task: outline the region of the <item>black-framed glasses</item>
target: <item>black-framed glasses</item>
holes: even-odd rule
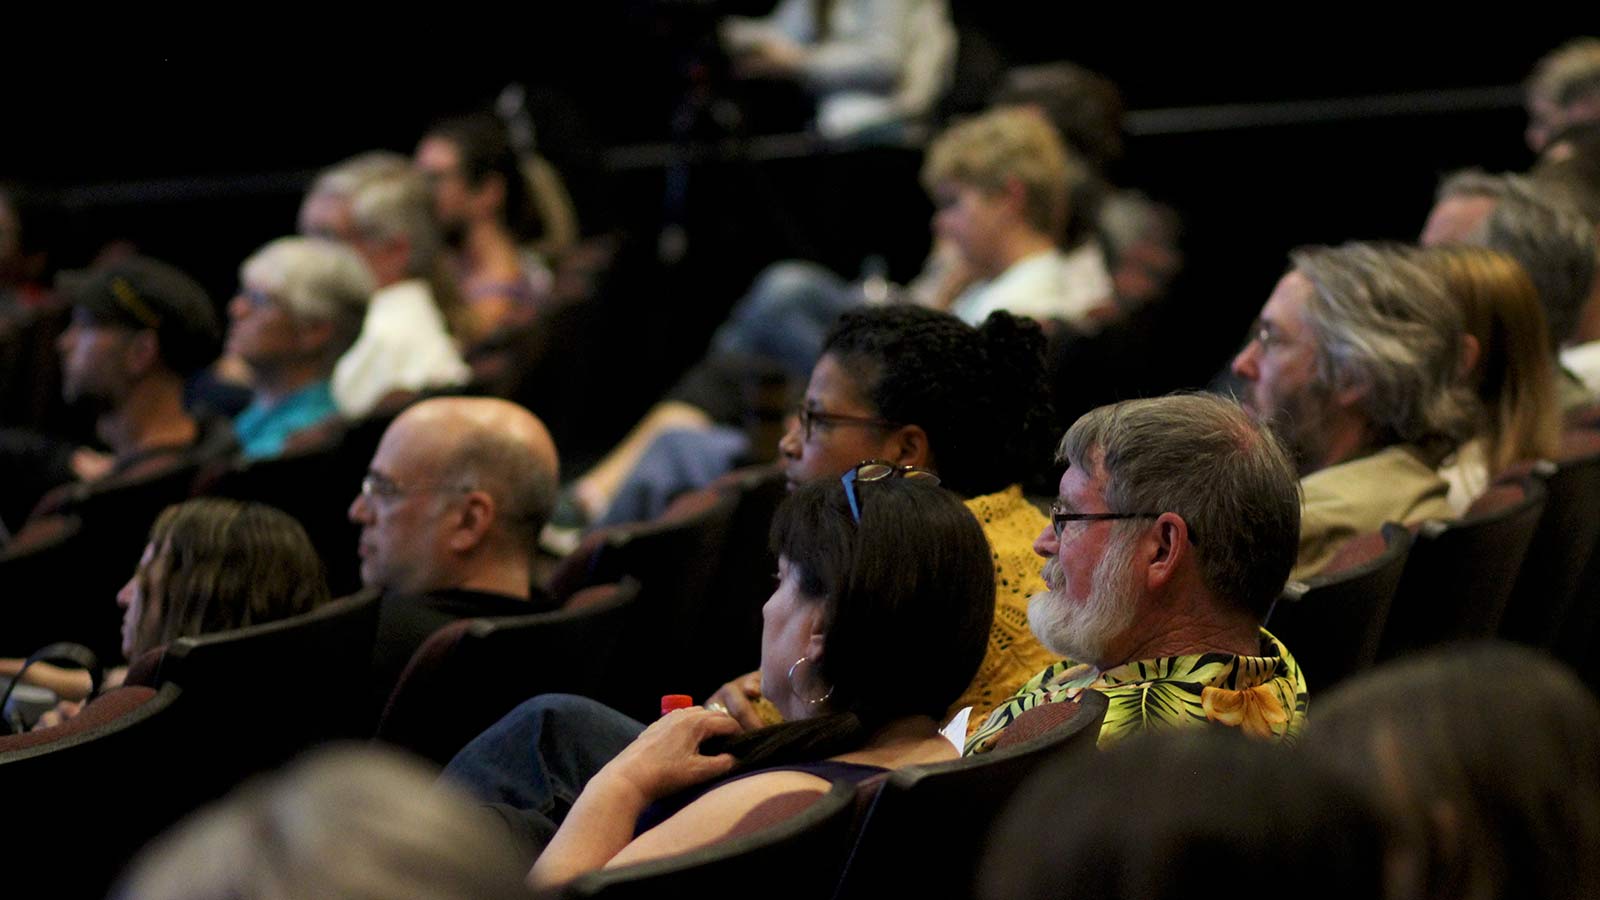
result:
[[[1158,518],[1162,513],[1083,513],[1071,511],[1063,506],[1063,501],[1058,499],[1050,506],[1050,516],[1055,539],[1059,541],[1065,526],[1068,522],[1085,521],[1106,521],[1148,518]],[[1192,532],[1190,536],[1191,542],[1193,538]]]
[[[936,487],[940,482],[939,477],[932,471],[921,467],[900,465],[884,460],[868,460],[860,463],[842,475],[841,479],[854,521],[859,524],[861,520],[859,501],[856,490],[856,484],[874,482],[899,477],[924,481]]]
[[[896,427],[898,423],[874,417],[855,416],[817,411],[801,406],[798,410],[797,414],[802,430],[803,439],[807,442],[811,441],[814,424],[832,426],[842,424],[849,424],[888,428]]]

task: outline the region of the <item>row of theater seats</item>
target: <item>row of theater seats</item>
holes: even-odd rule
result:
[[[1600,675],[1592,664],[1600,621],[1600,430],[1576,429],[1565,433],[1561,456],[1503,476],[1459,520],[1408,527],[1389,523],[1380,534],[1365,535],[1350,543],[1326,571],[1304,582],[1291,582],[1271,614],[1267,625],[1295,654],[1314,693],[1376,664],[1420,648],[1451,641],[1499,637],[1547,650],[1571,666],[1594,687]]]
[[[370,664],[381,599],[362,591],[303,616],[235,631],[179,640],[135,663],[129,687],[108,695],[60,729],[0,738],[0,794],[23,809],[40,809],[39,824],[11,844],[26,859],[85,826],[86,811],[116,818],[113,834],[94,841],[72,870],[59,876],[68,896],[103,891],[133,851],[179,817],[258,773],[326,740],[377,738],[440,764],[523,699],[545,692],[566,692],[595,697],[642,718],[653,717],[661,693],[685,691],[702,696],[726,679],[755,667],[759,655],[760,613],[775,565],[766,548],[766,525],[784,490],[780,473],[764,468],[734,473],[718,485],[683,499],[659,521],[597,533],[557,572],[552,587],[565,604],[556,612],[455,622],[440,629],[415,653],[376,720],[368,713],[372,691]]]

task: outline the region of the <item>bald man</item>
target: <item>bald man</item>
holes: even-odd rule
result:
[[[348,515],[362,529],[359,545],[363,583],[383,591],[374,663],[375,699],[381,703],[416,648],[435,630],[455,619],[523,614],[548,609],[553,603],[533,585],[533,566],[540,531],[553,509],[558,489],[558,455],[550,435],[540,420],[519,405],[498,399],[448,397],[422,401],[405,410],[386,430]]]

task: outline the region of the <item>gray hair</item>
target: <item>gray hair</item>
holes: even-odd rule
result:
[[[362,747],[323,751],[284,773],[254,781],[191,818],[142,852],[114,896],[154,900],[205,897],[249,897],[271,900],[307,897],[413,898],[510,898],[522,896],[523,865],[504,828],[467,798],[435,780],[424,768],[392,751]]]
[[[1442,279],[1406,258],[1401,250],[1365,243],[1351,243],[1338,247],[1304,247],[1291,253],[1292,266],[1315,288],[1304,313],[1317,346],[1318,374],[1324,384],[1336,390],[1360,386],[1365,389],[1357,405],[1373,428],[1379,446],[1406,442],[1441,456],[1473,434],[1477,407],[1471,392],[1456,378],[1464,334],[1463,317]]]
[[[536,551],[541,530],[554,512],[559,492],[558,473],[541,465],[525,444],[498,431],[486,428],[472,428],[463,436],[443,470],[461,474],[464,487],[470,490],[483,490],[493,497],[498,508],[496,522],[518,546],[525,549],[530,559]]]
[[[364,263],[353,250],[337,242],[318,238],[284,237],[270,242],[248,257],[240,267],[240,282],[259,284],[281,302],[298,318],[331,323],[336,331],[329,351],[336,356],[344,351],[359,333],[367,304],[376,287]]]
[[[1533,281],[1546,315],[1552,347],[1559,346],[1575,334],[1596,273],[1596,239],[1594,226],[1570,200],[1537,183],[1521,176],[1506,176],[1508,188],[1484,224],[1481,240],[1471,241],[1517,259]]]
[[[409,245],[408,274],[420,277],[431,277],[443,248],[442,236],[435,218],[432,194],[424,177],[408,165],[401,168],[384,167],[374,170],[358,183],[350,197],[351,218],[356,231],[366,237],[381,240],[405,239]]]
[[[1540,59],[1524,86],[1529,106],[1535,98],[1544,98],[1560,108],[1584,99],[1600,96],[1600,39],[1592,37],[1580,37],[1569,41]]]
[[[1174,512],[1187,523],[1205,585],[1218,597],[1262,618],[1285,584],[1297,555],[1300,518],[1300,495],[1297,471],[1286,449],[1271,431],[1257,425],[1234,401],[1209,394],[1180,394],[1157,398],[1126,401],[1094,409],[1077,420],[1066,433],[1058,450],[1058,462],[1099,471],[1106,478],[1105,500],[1110,510],[1124,512]],[[1139,526],[1122,523],[1121,536]]]

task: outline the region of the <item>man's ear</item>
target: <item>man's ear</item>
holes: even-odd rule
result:
[[[449,537],[449,545],[452,550],[463,553],[471,551],[484,541],[493,527],[497,511],[495,500],[489,493],[481,490],[474,490],[466,493]]]
[[[1370,384],[1364,380],[1357,380],[1350,383],[1335,387],[1331,394],[1331,398],[1337,406],[1347,409],[1357,406],[1370,392]]]
[[[1470,334],[1465,334],[1462,338],[1458,368],[1458,378],[1465,381],[1479,362],[1481,355],[1481,347],[1477,338]]]
[[[933,468],[934,464],[930,443],[925,431],[918,425],[904,425],[890,434],[886,442],[887,459],[900,465]]]
[[[1189,537],[1187,523],[1175,513],[1167,512],[1157,518],[1154,526],[1140,543],[1141,556],[1137,561],[1146,566],[1147,585],[1152,591],[1161,588],[1172,580],[1191,551],[1191,541]]]

